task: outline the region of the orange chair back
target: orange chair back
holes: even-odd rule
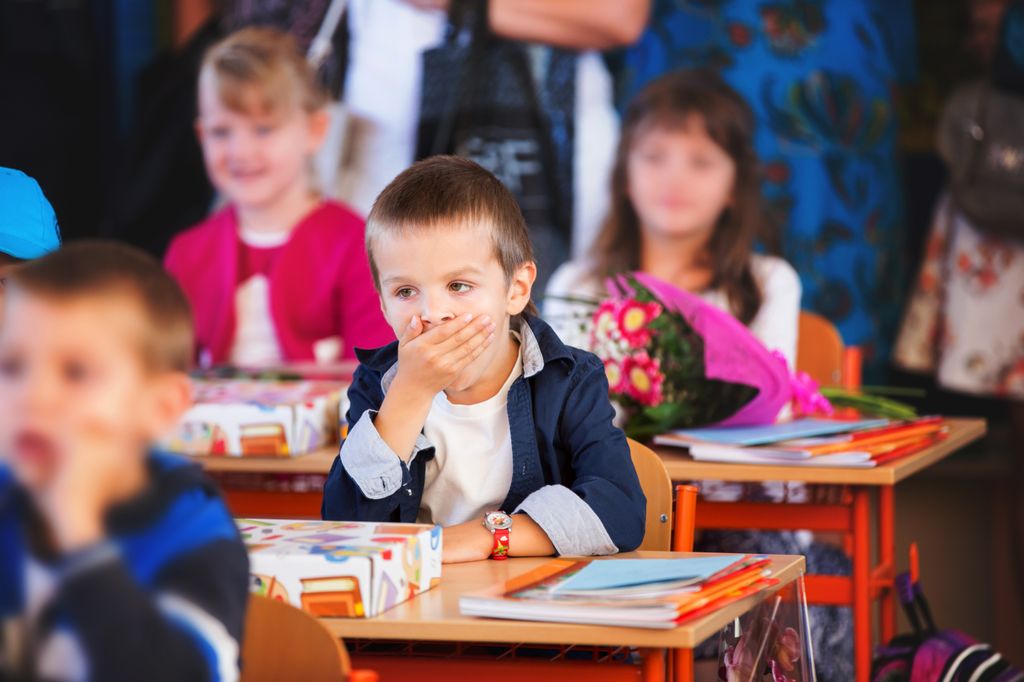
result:
[[[671,479],[664,464],[655,452],[639,442],[628,439],[631,457],[647,501],[645,536],[639,550],[668,551],[671,547],[672,493]]]
[[[796,361],[797,370],[805,372],[822,386],[840,386],[843,382],[844,356],[845,351],[843,342],[836,327],[828,320],[820,315],[806,311],[801,311],[799,319],[798,342]]]
[[[241,660],[241,682],[282,682],[301,679],[305,682],[346,682],[350,676],[350,664],[347,652],[340,640],[313,616],[289,604],[259,596],[250,596]]]

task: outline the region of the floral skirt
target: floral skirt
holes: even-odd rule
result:
[[[894,355],[897,364],[907,370],[935,373],[939,384],[947,389],[984,396],[1024,399],[1024,242],[1013,242],[991,237],[975,229],[946,196],[940,203],[927,244],[923,263],[906,310]]]

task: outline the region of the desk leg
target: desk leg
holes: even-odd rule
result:
[[[878,550],[879,562],[884,569],[884,585],[880,598],[880,641],[889,642],[895,634],[896,622],[896,609],[894,579],[896,570],[895,559],[894,512],[894,486],[880,486],[879,491],[879,528],[878,532],[879,546]]]
[[[662,649],[645,649],[641,651],[642,661],[642,680],[645,682],[665,682],[666,678],[666,670],[665,659],[666,651]]]
[[[672,658],[672,682],[693,682],[694,678],[694,662],[692,649],[676,649],[669,651]]]
[[[857,682],[868,682],[871,662],[871,633],[872,627],[870,589],[871,585],[870,564],[870,489],[866,486],[854,486],[853,491],[853,545],[852,568],[853,595],[854,647],[854,660],[855,674]]]

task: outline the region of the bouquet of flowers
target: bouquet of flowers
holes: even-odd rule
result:
[[[590,338],[591,349],[604,363],[612,397],[626,413],[624,429],[629,437],[641,439],[676,429],[719,423],[724,425],[771,424],[793,395],[785,360],[767,350],[739,321],[694,295],[640,272],[611,278],[608,282],[609,298],[599,303],[593,314]]]

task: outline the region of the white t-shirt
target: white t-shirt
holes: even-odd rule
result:
[[[801,286],[797,273],[786,261],[778,257],[755,254],[751,256],[752,274],[762,293],[763,300],[761,307],[749,326],[750,331],[770,350],[778,350],[785,356],[791,368],[795,367],[797,336],[800,310]],[[582,261],[574,261],[561,266],[549,281],[543,304],[543,316],[566,344],[587,348],[592,306],[582,303],[560,300],[552,297],[570,297],[598,299],[607,295],[602,283],[591,275],[589,267]],[[702,299],[722,310],[729,310],[728,299],[722,290],[711,290],[698,294]]]
[[[379,192],[397,175],[414,161],[418,125],[422,77],[422,52],[442,42],[446,20],[444,12],[420,10],[401,0],[350,0],[349,7],[350,44],[344,103],[354,129],[341,200],[366,216]],[[618,117],[613,104],[612,80],[598,52],[582,52],[577,62],[573,179],[574,191],[572,252],[574,257],[588,251],[607,208],[608,180],[618,139]]]
[[[508,494],[512,479],[513,460],[509,420],[507,412],[507,396],[514,381],[524,373],[521,351],[516,364],[502,387],[494,397],[480,403],[466,405],[449,403],[444,391],[436,395],[424,426],[424,435],[435,448],[434,458],[426,464],[425,481],[418,521],[448,526],[483,517],[485,512],[499,509]]]
[[[270,306],[269,280],[265,275],[257,274],[239,284],[235,292],[235,312],[236,322],[234,338],[228,358],[232,364],[243,367],[257,367],[281,363],[283,358],[272,317]],[[291,236],[290,232],[278,233],[257,233],[244,231],[239,232],[240,240],[249,246],[259,248],[273,248],[285,244]]]

